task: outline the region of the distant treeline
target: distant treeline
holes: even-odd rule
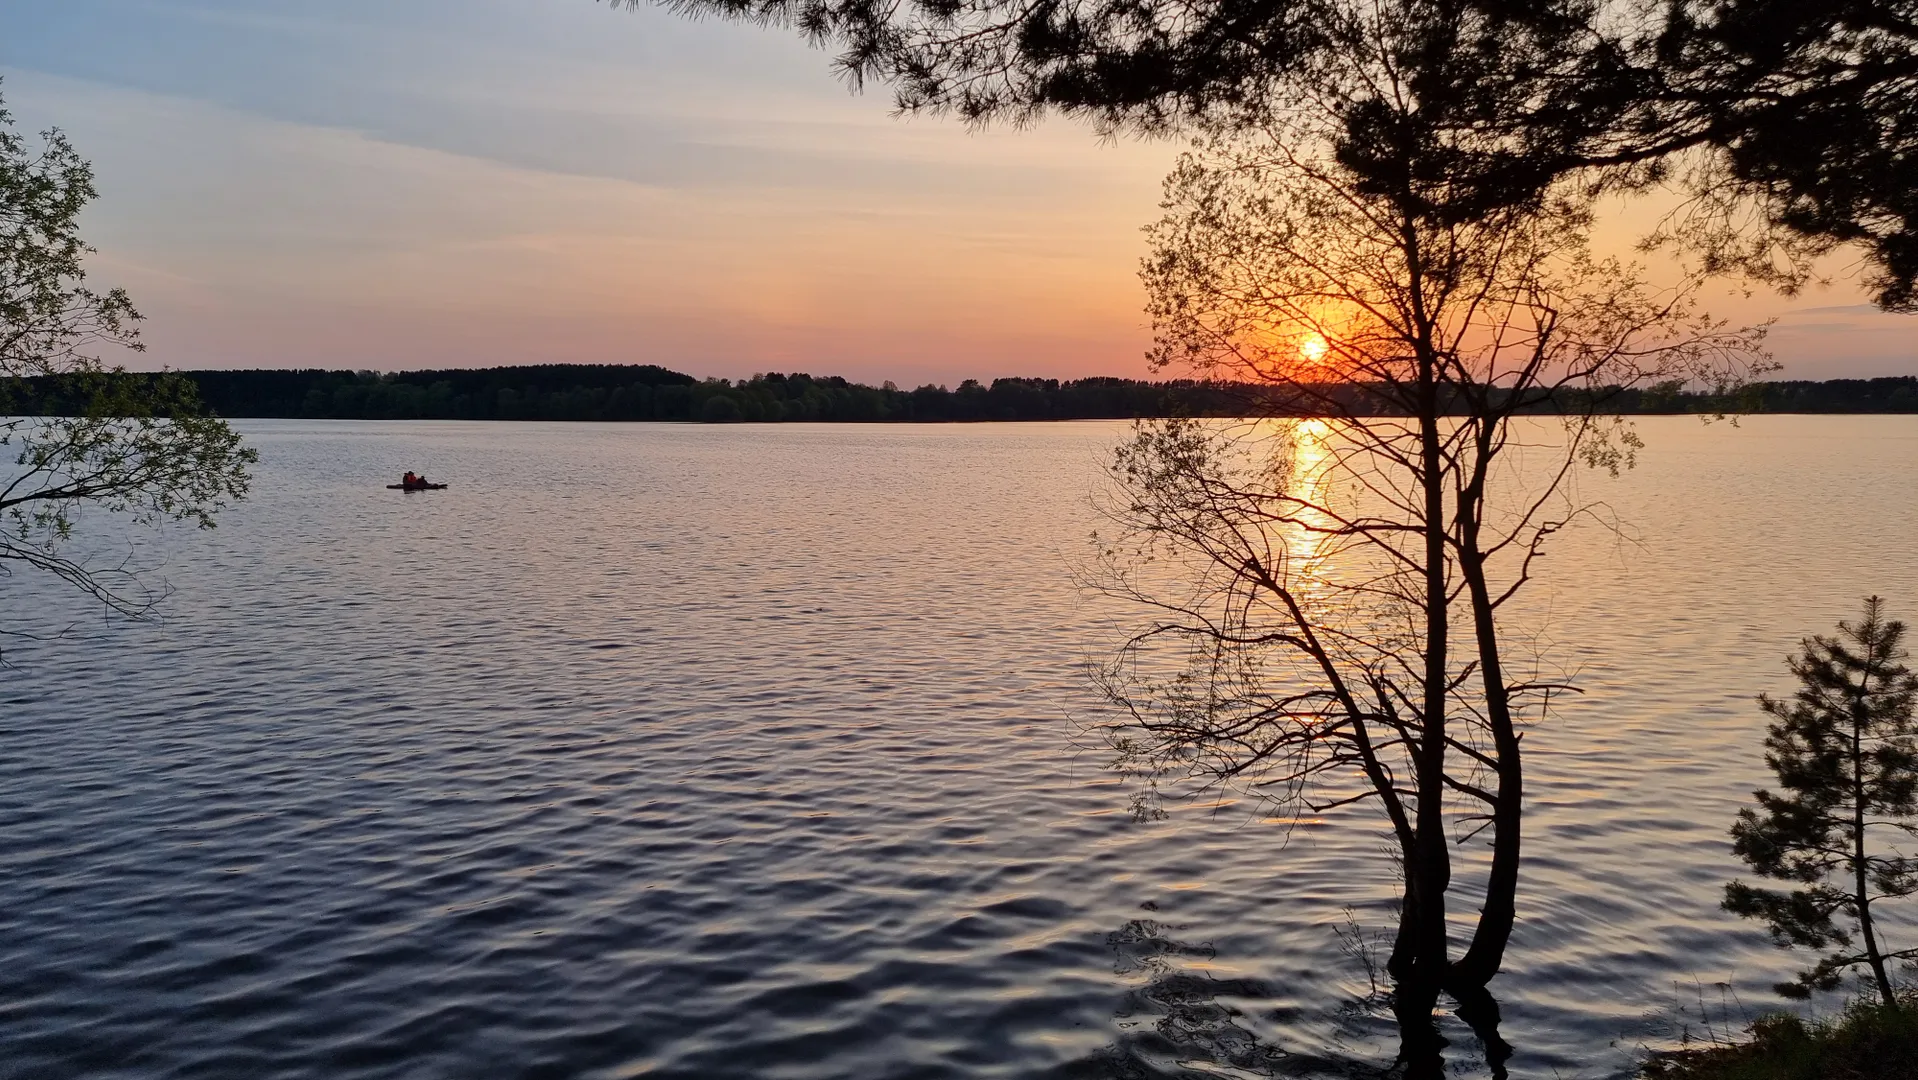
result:
[[[228,418],[559,420],[563,421],[840,422],[915,422],[1104,419],[1181,414],[1236,415],[1248,408],[1247,388],[1180,380],[1156,382],[1115,378],[994,380],[989,386],[969,379],[954,389],[930,384],[913,390],[857,384],[836,376],[770,373],[743,380],[701,379],[652,365],[543,365],[387,373],[319,370],[215,370],[178,373],[196,384],[206,406]],[[15,384],[10,395],[18,412],[61,412],[73,407],[53,384]]]
[[[235,418],[768,422],[917,422],[1118,419],[1172,415],[1223,416],[1297,413],[1265,387],[1186,380],[1148,381],[1116,378],[967,380],[954,389],[931,384],[910,390],[862,385],[834,376],[771,373],[737,381],[694,377],[652,365],[542,365],[391,373],[311,370],[182,371],[214,413]],[[1596,392],[1600,411],[1630,414],[1739,412],[1918,413],[1918,376],[1861,380],[1759,382],[1725,395],[1686,391],[1672,383],[1642,389],[1583,392],[1527,409],[1536,412],[1582,411]],[[14,413],[59,412],[72,408],[57,386],[16,382],[0,388],[0,400]],[[1340,387],[1335,395],[1354,412],[1383,412],[1367,405],[1365,387]]]

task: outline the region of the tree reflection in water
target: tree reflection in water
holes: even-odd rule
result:
[[[1448,1038],[1440,1029],[1454,1026],[1444,1014],[1404,1002],[1372,977],[1377,968],[1361,936],[1340,934],[1343,945],[1371,988],[1338,1002],[1331,1011],[1331,1047],[1316,1051],[1287,1050],[1260,1039],[1243,1004],[1272,999],[1272,988],[1258,979],[1217,977],[1205,969],[1218,955],[1212,944],[1183,942],[1172,935],[1180,928],[1142,917],[1107,935],[1116,974],[1144,979],[1128,993],[1114,1018],[1124,1034],[1101,1053],[1087,1075],[1106,1080],[1177,1080],[1199,1077],[1274,1078],[1285,1080],[1431,1080],[1448,1075],[1504,1077],[1511,1048],[1498,1033],[1499,1008],[1488,992],[1459,1002],[1451,1016],[1465,1029]],[[1395,1029],[1399,1038],[1399,1058],[1386,1065],[1362,1048],[1389,1039]],[[1444,1052],[1455,1048],[1465,1052],[1454,1054],[1449,1070]]]

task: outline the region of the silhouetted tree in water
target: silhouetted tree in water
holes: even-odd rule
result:
[[[1186,792],[1222,785],[1314,815],[1356,803],[1375,805],[1392,832],[1405,877],[1402,919],[1390,964],[1404,1008],[1484,986],[1499,970],[1515,918],[1523,818],[1522,729],[1567,688],[1513,644],[1505,616],[1553,534],[1580,513],[1563,484],[1580,461],[1614,470],[1629,464],[1639,442],[1616,418],[1603,416],[1604,389],[1680,380],[1730,385],[1762,361],[1756,333],[1729,331],[1693,310],[1698,267],[1670,287],[1650,286],[1634,267],[1590,254],[1593,190],[1569,183],[1500,209],[1471,204],[1450,163],[1494,156],[1508,133],[1477,127],[1420,94],[1396,62],[1433,32],[1411,12],[1405,20],[1356,21],[1322,62],[1313,94],[1253,129],[1228,132],[1186,157],[1170,178],[1144,273],[1159,346],[1154,361],[1206,378],[1256,382],[1329,422],[1238,427],[1179,420],[1144,425],[1116,460],[1104,586],[1159,612],[1105,672],[1107,691],[1123,711],[1104,731],[1122,767]],[[1453,957],[1446,928],[1455,844],[1485,834],[1491,842],[1489,877],[1470,944]],[[1394,182],[1381,182],[1376,162],[1351,168],[1348,120],[1355,110],[1376,114],[1375,155],[1398,155]],[[1580,388],[1586,409],[1537,428],[1526,407]],[[1355,383],[1390,407],[1360,411],[1325,390]]]
[[[121,613],[139,614],[156,598],[122,567],[99,568],[67,554],[80,513],[88,507],[128,514],[137,521],[183,520],[211,528],[217,511],[246,494],[254,454],[225,423],[203,410],[192,383],[170,374],[132,376],[106,363],[93,351],[105,346],[139,351],[138,313],[122,289],[99,293],[87,286],[82,260],[90,250],[78,235],[78,214],[96,196],[91,168],[58,130],[46,132],[37,149],[12,130],[11,116],[0,106],[0,442],[12,459],[0,483],[0,575],[19,564],[54,574]],[[14,395],[26,388],[61,403],[60,415],[25,416]]]
[[[1780,946],[1834,950],[1792,982],[1777,985],[1779,993],[1796,998],[1836,987],[1844,970],[1867,966],[1882,1002],[1896,1003],[1886,962],[1918,955],[1918,948],[1888,949],[1873,914],[1873,902],[1918,893],[1918,860],[1895,851],[1880,837],[1918,835],[1918,679],[1905,664],[1905,623],[1885,618],[1881,598],[1867,598],[1861,622],[1840,622],[1838,637],[1810,637],[1789,664],[1801,687],[1788,701],[1760,697],[1761,707],[1774,718],[1765,743],[1768,761],[1782,791],[1756,790],[1757,809],[1742,809],[1732,830],[1735,852],[1760,875],[1803,886],[1785,892],[1734,881],[1726,887],[1725,908],[1740,915],[1765,920]]]

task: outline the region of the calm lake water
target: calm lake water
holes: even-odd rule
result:
[[[111,624],[31,576],[0,581],[8,629],[74,628],[56,641],[7,640],[0,699],[0,1077],[1087,1077],[1368,1075],[1397,1045],[1339,928],[1386,929],[1393,881],[1382,832],[1361,816],[1285,832],[1246,804],[1190,808],[1141,824],[1097,753],[1074,750],[1074,721],[1098,705],[1080,667],[1137,615],[1072,587],[1096,521],[1088,499],[1125,424],[872,427],[253,422],[241,425],[263,456],[255,496],[214,531],[135,545],[177,589],[158,624]],[[1531,823],[1519,931],[1497,982],[1514,1076],[1616,1077],[1708,1003],[1714,1023],[1762,1008],[1797,960],[1716,906],[1733,864],[1724,830],[1749,789],[1765,781],[1755,694],[1791,690],[1783,657],[1877,592],[1918,618],[1918,417],[1773,417],[1708,427],[1686,417],[1641,420],[1650,447],[1635,473],[1578,479],[1637,535],[1575,529],[1555,548],[1533,607],[1588,692],[1527,737]],[[423,495],[382,488],[409,466],[454,486]],[[1447,1021],[1460,1074],[1482,1070],[1470,1033]]]

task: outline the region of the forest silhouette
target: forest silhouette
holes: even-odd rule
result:
[[[230,418],[449,420],[772,422],[968,422],[1303,415],[1295,404],[1277,400],[1270,387],[1193,379],[1147,380],[1107,377],[1071,379],[1009,378],[902,389],[888,384],[876,387],[833,376],[765,372],[746,379],[702,379],[654,365],[531,365],[386,373],[343,370],[204,370],[183,372],[211,412]],[[1749,413],[1918,413],[1918,376],[1755,382],[1726,394],[1667,385],[1569,392],[1524,412],[1581,412],[1596,403],[1604,412],[1628,415]],[[10,400],[23,413],[61,414],[70,407],[57,383],[24,379],[9,386]],[[1337,388],[1337,395],[1362,412],[1370,393],[1357,385]],[[1390,401],[1370,402],[1381,415],[1395,411]]]

